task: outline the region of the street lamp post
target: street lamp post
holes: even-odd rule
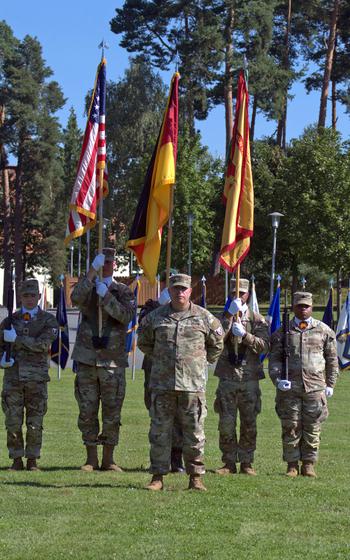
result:
[[[194,215],[191,213],[187,215],[188,221],[188,226],[189,230],[188,235],[188,275],[191,276],[192,260],[192,228],[194,220]]]
[[[280,220],[284,215],[278,212],[274,212],[269,214],[271,218],[273,231],[273,238],[272,261],[271,275],[270,284],[270,304],[273,298],[274,292],[275,269],[276,250],[277,240],[277,230],[279,226]]]

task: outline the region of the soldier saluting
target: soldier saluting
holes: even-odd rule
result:
[[[312,294],[308,292],[295,292],[293,300],[294,317],[289,324],[289,332],[284,334],[281,328],[272,335],[269,368],[270,377],[277,389],[276,396],[276,411],[281,421],[282,429],[283,460],[288,463],[287,476],[296,477],[299,473],[299,461],[302,461],[301,472],[302,476],[315,477],[314,465],[317,460],[320,441],[321,424],[328,416],[327,398],[333,396],[333,390],[338,372],[338,366],[335,333],[324,323],[312,317]],[[284,358],[284,339],[288,333],[288,378],[286,380]]]
[[[5,319],[0,326],[0,343],[3,354],[0,365],[5,370],[2,394],[2,408],[5,415],[5,425],[7,432],[7,445],[9,452],[9,457],[14,460],[10,470],[24,470],[23,457],[27,457],[27,470],[33,471],[39,470],[37,464],[42,444],[43,418],[47,411],[47,383],[50,379],[48,374],[49,366],[49,350],[53,341],[57,337],[58,327],[55,317],[38,306],[40,296],[38,280],[32,278],[23,281],[20,290],[22,307],[12,315],[12,324],[10,328]],[[24,413],[27,428],[25,445],[22,430]],[[7,342],[11,344],[11,358],[6,357],[5,347]]]
[[[97,449],[97,445],[103,445],[103,454],[101,470],[122,471],[113,460],[114,447],[118,444],[122,405],[125,397],[125,369],[128,364],[126,349],[126,339],[127,327],[134,314],[135,306],[134,296],[127,286],[113,280],[113,266],[116,252],[111,248],[104,248],[102,253],[96,256],[86,276],[80,279],[71,296],[72,303],[80,309],[82,316],[72,357],[78,363],[75,384],[75,395],[79,408],[78,424],[87,453],[86,463],[82,467],[83,471],[90,472],[99,468]],[[102,306],[102,332],[100,337],[98,325],[98,312],[99,298]],[[100,432],[98,415],[100,403],[102,407],[102,431]],[[102,266],[102,282],[98,278],[98,272]]]

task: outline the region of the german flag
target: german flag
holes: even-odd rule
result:
[[[176,161],[177,157],[178,123],[178,89],[179,75],[176,71],[172,79],[167,105],[158,138],[146,175],[142,192],[138,204],[126,248],[133,251],[148,280],[153,284],[156,277],[161,245],[162,228],[169,218],[171,199],[171,189],[175,182]]]
[[[223,198],[226,207],[220,254],[220,264],[232,273],[248,254],[250,247],[250,239],[253,234],[254,208],[254,199],[253,184],[250,155],[248,109],[249,99],[247,86],[242,69],[239,76],[232,140],[229,151]]]

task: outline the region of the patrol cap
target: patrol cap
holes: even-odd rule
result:
[[[175,274],[169,278],[169,287],[182,286],[187,288],[191,287],[191,277],[185,274]]]
[[[112,262],[114,262],[115,258],[115,254],[116,252],[114,248],[104,248],[103,247],[102,252],[105,256],[105,263]]]
[[[239,292],[245,293],[249,292],[249,281],[248,279],[240,278],[239,281]],[[236,284],[236,280],[233,276],[230,281],[230,288],[231,292],[234,291],[235,291]]]
[[[20,287],[20,291],[23,295],[23,293],[34,294],[39,294],[39,283],[37,279],[34,278],[24,279]]]
[[[312,301],[312,293],[308,292],[295,292],[293,295],[293,305],[305,305],[312,306],[313,302]]]

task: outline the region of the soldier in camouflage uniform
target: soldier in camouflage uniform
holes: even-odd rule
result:
[[[171,473],[183,473],[184,471],[182,460],[183,434],[181,426],[177,417],[174,420],[172,437],[171,458]],[[144,402],[147,409],[149,412],[151,405],[151,396],[150,381],[152,365],[152,358],[148,355],[144,355],[142,364],[142,368],[144,371]],[[166,287],[162,292],[158,301],[150,299],[146,301],[145,305],[141,307],[139,318],[140,323],[147,314],[162,305],[170,302],[170,295]]]
[[[283,379],[284,363],[284,352],[283,347],[284,337],[282,328],[275,332],[271,339],[271,349],[269,365],[269,372],[271,379],[276,386],[276,411],[281,421],[282,429],[283,460],[288,463],[287,476],[295,478],[299,473],[299,461],[302,461],[301,472],[303,476],[316,477],[314,465],[317,460],[320,441],[321,423],[328,417],[327,398],[331,398],[338,373],[338,366],[335,334],[327,325],[320,321],[312,318],[312,294],[307,292],[295,292],[293,300],[293,309],[295,316],[290,322],[289,329],[289,373],[288,380]]]
[[[125,397],[125,368],[128,364],[126,349],[126,335],[128,325],[134,314],[135,308],[134,296],[127,286],[113,280],[114,249],[105,248],[102,253],[96,256],[86,276],[79,280],[72,293],[71,298],[73,304],[79,307],[82,318],[72,356],[77,365],[75,385],[75,395],[79,408],[78,426],[82,434],[83,443],[86,447],[87,457],[86,463],[81,467],[83,471],[90,472],[99,468],[97,446],[103,444],[103,454],[101,470],[120,471],[113,458],[114,447],[118,444],[122,405]],[[98,330],[98,301],[100,297],[102,311],[102,333],[100,338]],[[102,430],[100,434],[99,417],[100,402],[102,407]],[[98,280],[98,272],[103,266],[103,281]]]
[[[175,274],[170,278],[169,287],[171,303],[162,306],[147,315],[139,327],[138,343],[141,350],[152,358],[152,366],[150,384],[152,401],[150,410],[151,424],[149,436],[151,447],[150,453],[152,480],[147,487],[150,490],[161,490],[163,486],[163,476],[169,472],[173,425],[175,417],[179,418],[183,432],[183,453],[187,474],[190,474],[189,489],[206,490],[201,478],[204,473],[204,422],[207,412],[205,396],[206,374],[206,362],[214,362],[222,351],[223,345],[223,332],[220,322],[206,310],[190,302],[191,288],[191,278],[184,274]]]
[[[245,279],[240,279],[239,286],[239,298],[233,299],[228,310],[223,313],[221,321],[225,335],[225,341],[224,350],[219,359],[214,373],[219,379],[214,409],[219,415],[219,444],[224,465],[216,471],[219,475],[233,474],[237,472],[236,463],[240,462],[240,470],[241,474],[255,475],[256,473],[252,465],[256,448],[257,426],[257,416],[261,410],[261,392],[259,386],[259,378],[261,378],[262,367],[260,361],[260,355],[268,352],[269,340],[268,325],[262,316],[256,313],[251,313],[247,305],[249,297],[249,281]],[[237,417],[239,412],[240,420],[240,433],[238,441],[236,431]],[[235,286],[235,279],[231,283],[231,293],[233,297]],[[234,347],[237,340],[238,346]]]
[[[38,282],[35,278],[24,280],[20,288],[22,308],[13,314],[11,329],[5,319],[0,326],[0,339],[1,349],[3,353],[0,365],[5,370],[3,383],[2,398],[2,408],[5,415],[5,424],[7,432],[7,445],[9,452],[9,456],[13,461],[11,470],[24,470],[23,457],[27,457],[27,471],[38,471],[37,461],[40,457],[40,452],[42,444],[43,418],[47,411],[47,383],[50,379],[48,374],[49,366],[49,352],[52,342],[56,338],[58,331],[57,321],[53,315],[39,308],[38,304],[40,296]],[[11,343],[11,360],[6,361],[5,343]],[[25,445],[22,430],[24,415],[27,429]]]

